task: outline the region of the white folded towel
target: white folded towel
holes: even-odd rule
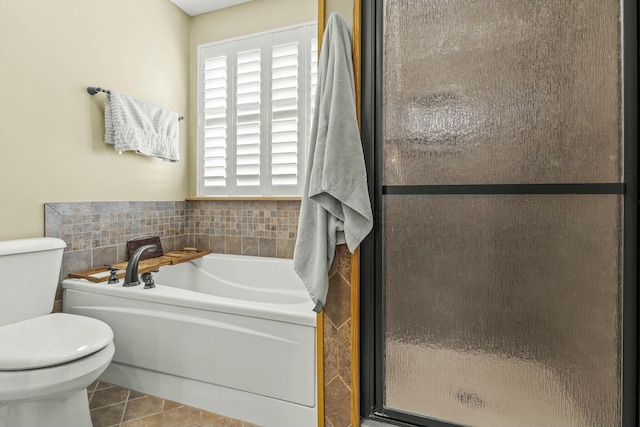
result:
[[[112,145],[117,152],[134,151],[139,154],[160,158],[167,161],[175,162],[179,161],[178,148],[178,114],[170,110],[139,100],[127,95],[112,90],[105,96],[105,143]]]
[[[373,219],[367,184],[366,170],[357,120],[351,46],[351,36],[347,23],[340,15],[333,13],[329,18],[322,43],[318,67],[318,81],[305,184],[302,200],[297,237],[294,253],[294,268],[305,284],[312,299],[316,304],[314,311],[320,312],[325,304],[328,290],[328,272],[335,257],[335,245],[345,243],[352,254],[372,229]]]

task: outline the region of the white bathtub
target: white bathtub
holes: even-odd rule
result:
[[[314,306],[300,280],[293,270],[291,260],[233,255],[212,254],[184,264],[163,267],[154,276],[157,287],[143,290],[143,285],[125,288],[118,284],[94,283],[81,279],[68,279],[63,282],[63,311],[92,317],[105,321],[114,331],[116,352],[112,363],[100,379],[115,384],[267,427],[317,427],[316,364],[315,334],[316,330],[316,315],[312,310]]]

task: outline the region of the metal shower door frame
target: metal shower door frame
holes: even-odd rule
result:
[[[362,0],[362,86],[361,131],[375,221],[374,230],[361,246],[361,416],[366,419],[392,422],[398,425],[425,425],[429,427],[451,427],[455,425],[386,409],[383,404],[384,382],[384,350],[383,331],[384,295],[382,287],[382,200],[385,195],[402,194],[623,194],[623,233],[622,310],[621,413],[622,427],[638,427],[638,421],[638,320],[638,132],[638,45],[637,41],[638,9],[636,0],[621,0],[622,40],[622,102],[624,161],[622,183],[586,184],[532,184],[484,185],[382,186],[382,69],[383,35],[382,0]]]

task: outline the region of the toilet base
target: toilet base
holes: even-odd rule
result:
[[[43,399],[6,403],[0,403],[0,427],[20,427],[33,426],[62,427],[92,427],[86,387],[85,389],[60,393]]]

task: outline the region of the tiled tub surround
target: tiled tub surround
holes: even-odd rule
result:
[[[221,253],[284,258],[292,258],[297,231],[300,206],[300,201],[188,201],[187,231],[190,237],[190,243],[199,248],[207,248],[213,252]]]
[[[44,207],[45,211],[45,236],[60,238],[68,244],[63,257],[61,278],[66,278],[70,272],[126,261],[128,257],[126,242],[133,237],[155,235],[160,236],[163,248],[168,251],[188,245],[189,241],[186,230],[187,216],[187,202],[68,202],[63,203],[46,203]]]
[[[134,201],[130,202],[62,202],[45,204],[45,236],[60,238],[67,243],[61,271],[61,281],[70,273],[128,260],[126,242],[132,238],[142,236],[159,236],[164,251],[179,250],[186,246],[192,246],[218,253],[292,258],[298,222],[300,202],[296,201]],[[56,294],[55,311],[61,311],[61,290]]]
[[[323,360],[324,412],[324,427],[357,427],[353,421],[359,419],[356,406],[351,404],[352,391],[357,387],[353,382],[358,378],[352,378],[353,367],[351,353],[352,349],[351,342],[357,337],[353,335],[352,326],[354,322],[351,309],[352,300],[351,273],[351,256],[346,245],[339,245],[337,249],[333,264],[329,273],[329,289],[325,306],[322,317],[323,325]]]

